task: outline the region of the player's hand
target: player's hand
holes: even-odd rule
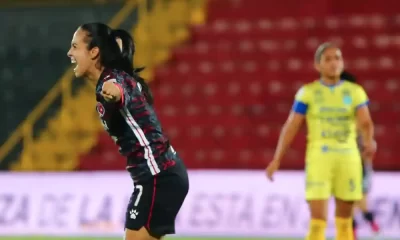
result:
[[[279,169],[280,163],[280,161],[275,159],[274,160],[270,162],[266,169],[266,173],[267,177],[270,181],[274,181],[274,180],[273,176],[275,172]]]
[[[376,152],[377,148],[377,144],[375,140],[370,140],[372,141],[368,141],[364,142],[363,147],[363,153],[362,151],[363,158],[369,161],[373,161],[372,160]]]
[[[119,88],[115,83],[111,81],[108,81],[103,84],[101,94],[107,102],[115,102],[119,101],[121,97],[121,93]]]

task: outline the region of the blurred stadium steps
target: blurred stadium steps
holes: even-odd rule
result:
[[[1,83],[6,86],[4,90],[6,94],[0,97],[0,102],[7,112],[7,116],[2,119],[2,128],[0,128],[0,144],[4,142],[9,135],[46,94],[46,93],[54,84],[66,67],[70,65],[70,60],[65,56],[70,44],[72,34],[84,19],[98,19],[98,21],[107,21],[120,8],[121,4],[102,5],[73,7],[67,6],[27,7],[6,7],[0,8],[0,14],[3,21],[0,22],[0,28],[2,32],[0,36],[0,75]]]
[[[17,170],[29,170],[34,169],[37,171],[52,171],[56,170],[63,171],[75,169],[78,164],[79,158],[79,153],[84,153],[89,151],[96,142],[96,138],[97,134],[102,127],[99,123],[97,113],[87,109],[92,109],[96,102],[94,98],[90,96],[94,89],[88,86],[79,89],[77,95],[64,104],[57,115],[49,120],[47,128],[40,133],[39,137],[23,150],[20,161],[15,163],[12,169]]]
[[[20,84],[22,92],[28,89],[38,92],[42,91],[44,95],[30,93],[28,96],[37,96],[35,100],[27,99],[24,94],[18,94],[14,104],[4,104],[14,106],[13,110],[21,117],[22,124],[14,131],[6,142],[0,147],[0,169],[11,168],[15,170],[46,170],[61,171],[74,169],[77,165],[79,154],[89,150],[96,141],[96,134],[100,129],[98,121],[94,121],[95,117],[93,94],[93,87],[85,86],[83,81],[74,81],[73,73],[70,68],[54,86],[54,81],[63,69],[70,65],[69,60],[66,56],[72,34],[82,22],[98,21],[107,22],[114,14],[115,16],[109,24],[114,27],[121,25],[125,20],[129,20],[128,26],[132,26],[136,15],[132,13],[137,5],[136,0],[129,0],[123,5],[117,2],[110,4],[88,5],[68,7],[25,8],[21,7],[16,12],[21,14],[21,18],[16,18],[14,12],[8,12],[3,9],[5,17],[9,17],[13,20],[8,22],[5,29],[11,34],[15,34],[15,28],[24,36],[13,36],[14,44],[19,51],[32,48],[36,50],[38,46],[43,46],[35,57],[28,53],[22,56],[31,56],[25,63],[13,64],[20,67],[14,73],[8,69],[1,69],[7,77],[3,81],[9,79],[16,80],[11,84]],[[24,11],[34,11],[27,16],[36,16],[32,21],[25,22]],[[21,78],[15,78],[16,74],[27,71],[32,74]],[[10,124],[5,128],[6,132],[16,127]],[[23,118],[33,107],[34,109],[24,121]],[[23,108],[15,108],[15,103],[21,103]],[[46,95],[43,91],[51,89]],[[43,59],[37,58],[44,54]],[[25,41],[28,36],[31,41]],[[7,47],[8,52],[13,48]],[[48,129],[40,131],[43,127]],[[19,119],[14,119],[13,124]],[[6,41],[6,37],[0,40]],[[48,125],[44,122],[48,120]]]
[[[177,48],[171,62],[157,69],[156,80],[153,86],[158,114],[174,145],[190,168],[264,168],[267,161],[271,160],[280,129],[289,112],[295,93],[302,84],[319,78],[313,67],[313,55],[318,45],[325,41],[333,41],[342,47],[347,69],[356,75],[371,97],[371,110],[376,123],[376,135],[380,147],[375,168],[382,170],[391,170],[400,169],[400,163],[393,149],[399,140],[400,126],[400,109],[397,103],[400,99],[400,61],[398,57],[400,52],[400,39],[398,35],[400,23],[397,13],[388,5],[367,1],[361,10],[358,4],[343,0],[333,1],[335,8],[327,1],[312,0],[305,3],[295,0],[283,1],[261,0],[217,0],[208,2],[207,21],[205,25],[195,27],[192,32],[192,42]],[[295,141],[283,167],[287,169],[301,169],[304,165],[305,136],[301,132]],[[97,153],[106,152],[107,159],[120,159],[108,163],[107,168],[120,169],[124,163],[113,148],[110,140],[106,140],[97,147]]]
[[[0,9],[0,14],[4,20],[0,24],[3,33],[0,37],[0,79],[4,86],[4,94],[0,98],[0,102],[7,112],[6,116],[2,118],[2,127],[0,131],[0,169],[6,169],[22,155],[26,158],[26,153],[21,155],[22,148],[29,149],[33,147],[27,147],[37,135],[39,129],[46,125],[46,121],[57,112],[61,104],[59,94],[62,86],[55,81],[70,63],[66,53],[69,47],[72,34],[83,21],[91,21],[95,20],[105,22],[109,19],[121,8],[122,4],[117,2],[110,4],[106,2],[94,5],[83,4],[78,7],[74,6],[57,5],[58,1],[43,3],[46,7],[40,4],[25,6],[23,1],[15,1],[8,3],[4,2]],[[39,104],[40,105],[27,118],[28,113]],[[73,82],[71,88],[76,88],[77,82]],[[51,88],[51,94],[45,94]],[[9,135],[9,139],[5,141]]]

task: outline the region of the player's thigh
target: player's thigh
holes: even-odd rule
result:
[[[145,227],[143,227],[138,230],[135,230],[125,229],[125,233],[124,240],[157,240],[162,239],[151,236]]]
[[[352,154],[344,154],[338,155],[338,159],[336,159],[334,168],[333,193],[336,198],[348,202],[357,201],[361,200],[363,194],[362,177],[362,168],[361,159],[359,154],[360,153],[356,152]]]
[[[345,218],[351,218],[354,214],[354,207],[356,203],[356,202],[351,200],[349,201],[336,198],[335,199],[335,215],[336,217]]]
[[[187,176],[184,172],[178,171],[173,171],[164,174],[157,179],[157,191],[155,197],[154,207],[151,218],[149,222],[149,228],[153,236],[163,236],[167,234],[175,234],[175,220],[180,209],[186,197],[189,188]]]
[[[326,221],[327,220],[328,210],[328,200],[308,200],[308,204],[311,218],[313,219],[317,219]]]
[[[126,210],[125,229],[134,231],[138,231],[144,227],[147,227],[149,223],[149,219],[151,215],[151,210],[154,203],[153,199],[156,186],[156,179],[150,179],[143,182],[135,183],[134,187],[134,191],[132,194]],[[137,234],[141,234],[141,232]],[[129,234],[132,235],[133,233]]]
[[[329,199],[331,195],[332,182],[332,171],[331,164],[332,160],[330,154],[314,153],[310,153],[307,155],[306,166],[306,201],[317,200],[325,200]]]
[[[363,212],[367,212],[368,210],[368,206],[367,195],[364,194],[361,200],[357,202],[357,207]]]
[[[157,175],[153,178],[147,181],[135,184],[135,190],[131,197],[126,214],[125,228],[132,231],[126,231],[132,234],[140,230],[144,227],[151,237],[158,239],[167,234],[171,234],[175,233],[175,218],[187,194],[189,185],[187,172],[183,162],[176,158],[176,162],[173,166]]]

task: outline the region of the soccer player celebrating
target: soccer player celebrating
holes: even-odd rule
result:
[[[182,161],[170,144],[162,129],[152,106],[153,100],[149,87],[133,68],[134,45],[131,36],[125,32],[111,30],[107,25],[99,23],[82,24],[74,34],[68,55],[76,66],[74,70],[76,77],[82,77],[96,85],[97,110],[104,127],[119,147],[121,154],[127,158],[127,169],[134,183],[134,190],[127,208],[125,227],[125,240],[149,240],[160,239],[167,234],[173,234],[175,230],[175,218],[187,194],[189,185],[187,171]]]
[[[368,204],[368,194],[370,190],[371,186],[371,181],[373,171],[372,164],[370,159],[363,159],[362,164],[362,184],[363,196],[361,200],[357,202],[356,207],[360,209],[364,218],[369,224],[374,235],[377,236],[380,234],[380,226],[376,223],[374,213],[369,209]],[[351,82],[355,83],[356,80],[355,76],[345,70],[341,75],[341,79]],[[353,218],[354,239],[357,239],[357,232],[358,224],[355,218]],[[358,138],[359,147],[362,148],[361,138]]]
[[[352,220],[354,204],[362,198],[362,167],[361,158],[357,143],[357,130],[359,128],[363,144],[363,155],[370,160],[375,152],[376,146],[373,135],[374,127],[370,115],[367,96],[363,88],[356,84],[341,80],[340,76],[344,65],[341,50],[331,43],[323,43],[315,52],[315,67],[320,74],[321,79],[305,85],[297,92],[292,110],[282,129],[274,157],[266,169],[266,173],[269,179],[273,181],[273,175],[278,169],[281,161],[305,119],[308,127],[306,162],[306,199],[309,205],[311,218],[307,240],[326,240],[325,233],[326,228],[328,199],[333,195],[336,202],[336,240],[353,240]]]

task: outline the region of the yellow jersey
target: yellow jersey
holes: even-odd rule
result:
[[[316,150],[320,150],[323,152],[331,152],[342,151],[357,148],[357,141],[356,118],[355,113],[358,108],[368,105],[369,100],[364,90],[360,85],[346,81],[341,81],[336,84],[331,86],[326,85],[319,80],[302,86],[295,96],[295,101],[292,110],[297,113],[305,115],[306,117],[308,131],[307,140],[307,151]]]

